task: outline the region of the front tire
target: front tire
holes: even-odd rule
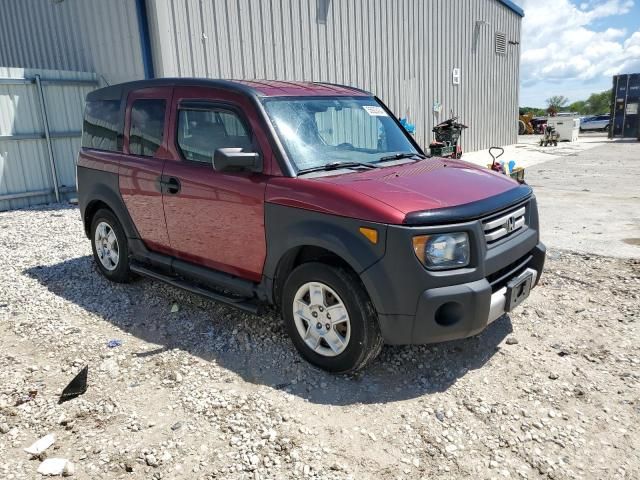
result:
[[[102,209],[97,211],[92,220],[91,227],[91,240],[94,259],[99,270],[109,280],[120,283],[126,283],[130,281],[132,276],[129,266],[128,244],[124,231],[117,217],[110,210]]]
[[[293,271],[285,282],[282,301],[282,310],[285,326],[294,345],[303,357],[313,365],[333,373],[350,373],[363,368],[377,356],[382,348],[383,342],[374,308],[358,277],[348,269],[315,262],[301,264]]]

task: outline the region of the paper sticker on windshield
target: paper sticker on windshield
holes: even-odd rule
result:
[[[368,114],[372,116],[388,116],[384,109],[380,106],[370,106],[366,105],[368,106],[363,106],[363,107]]]

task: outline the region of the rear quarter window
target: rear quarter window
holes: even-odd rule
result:
[[[121,110],[121,102],[118,100],[109,100],[107,101],[94,101],[86,103],[83,126],[82,147],[111,151],[122,151],[122,141],[123,121]]]
[[[143,99],[134,101],[131,111],[131,125],[129,133],[129,153],[144,156],[154,156],[157,151],[163,142],[163,137],[165,118],[166,101],[158,99]]]

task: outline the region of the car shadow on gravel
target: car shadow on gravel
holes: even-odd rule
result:
[[[133,356],[154,362],[154,357],[168,350],[182,350],[219,366],[249,382],[285,391],[318,404],[341,405],[385,403],[415,398],[446,390],[469,372],[483,367],[500,349],[500,344],[512,330],[511,319],[506,315],[491,324],[479,335],[471,338],[432,345],[406,346],[386,346],[379,357],[367,369],[355,375],[332,375],[311,366],[300,358],[287,337],[280,319],[273,311],[260,316],[248,314],[158,282],[143,278],[126,285],[111,283],[99,274],[90,255],[47,266],[37,266],[23,271],[51,292],[106,320],[119,329],[151,344],[146,348],[133,348],[125,343],[121,349]],[[174,302],[179,305],[179,311],[171,312]]]

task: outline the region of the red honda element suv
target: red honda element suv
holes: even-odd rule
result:
[[[191,79],[159,79],[108,86],[87,95],[81,150],[77,170],[80,211],[98,268],[110,281],[127,282],[137,273],[252,312],[269,303],[279,308],[294,345],[309,362],[332,372],[350,372],[361,368],[377,356],[383,344],[429,343],[472,336],[523,301],[541,277],[546,249],[540,242],[536,201],[531,189],[497,173],[452,159],[428,158],[385,105],[370,93],[346,86],[317,83]]]

